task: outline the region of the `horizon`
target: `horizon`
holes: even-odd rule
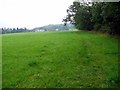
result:
[[[48,1],[40,0],[1,0],[0,3],[0,12],[1,10],[2,14],[0,14],[0,28],[18,28],[16,27],[20,28],[24,28],[25,27],[29,29],[34,29],[32,28],[44,26],[51,24],[63,24],[62,20],[67,14],[67,12],[66,11],[68,7],[72,4],[74,0],[49,0],[51,1],[47,0]]]
[[[18,28],[23,28],[25,27],[29,29],[34,29],[32,28],[44,26],[51,24],[63,24],[62,19],[64,19],[66,17],[67,13],[66,11],[68,8],[73,2],[73,1],[77,1],[82,2],[82,1],[91,2],[93,1],[100,2],[103,0],[95,1],[97,0],[46,0],[48,1],[40,0],[0,0],[0,12],[1,10],[2,14],[0,14],[0,28],[5,28],[3,27],[10,28],[15,28],[20,27]],[[110,2],[116,2],[120,1],[120,0],[110,0]],[[108,0],[105,1],[108,2]]]
[[[16,28],[21,29],[25,29],[26,28],[27,30],[31,30],[37,28],[39,28],[51,25],[63,25],[65,24],[59,23],[61,24],[51,24],[40,26],[34,27],[30,29],[26,27],[1,27],[0,28],[0,29],[4,28],[2,29],[18,29]],[[69,23],[68,23],[66,25],[74,25]]]

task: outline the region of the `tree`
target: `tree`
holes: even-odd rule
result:
[[[93,22],[91,20],[92,15],[91,14],[91,6],[90,8],[89,4],[77,2],[73,2],[73,6],[72,4],[67,10],[68,15],[67,15],[65,19],[62,20],[65,22],[65,25],[68,21],[69,22],[75,25],[76,28],[80,30],[82,29],[83,30],[92,30],[93,28]]]
[[[112,34],[120,34],[119,26],[120,24],[120,2],[116,2],[112,3],[108,2],[110,3],[106,3],[104,4],[102,13],[103,19],[104,24],[107,24],[110,28],[110,29],[109,33]]]
[[[84,2],[84,3],[77,2],[73,2],[73,6],[72,4],[67,10],[67,15],[63,20],[64,23],[65,21],[65,26],[67,22],[69,22],[75,25],[76,28],[80,30],[91,30],[93,29],[99,31],[106,32],[110,34],[120,34],[119,26],[120,24],[120,2],[96,2],[90,3],[92,4],[87,3],[86,4],[84,0],[83,0]]]

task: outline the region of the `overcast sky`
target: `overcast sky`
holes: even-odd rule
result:
[[[19,28],[22,27],[22,28],[26,27],[31,29],[35,27],[38,27],[50,24],[58,24],[62,23],[62,19],[67,15],[66,10],[72,3],[72,2],[76,0],[0,0],[0,28],[5,27],[7,28],[8,27],[14,28],[19,27]],[[120,0],[103,0],[105,1],[120,1]],[[85,1],[92,1],[90,0],[83,0]],[[81,2],[82,0],[77,0]],[[97,0],[92,0],[95,1]],[[102,0],[98,0],[101,1],[102,1]]]
[[[72,3],[75,0],[0,0],[0,28],[3,27],[13,27],[11,28],[16,27],[14,28],[19,27],[26,27],[31,29],[32,28],[41,26],[51,24],[57,24],[62,23],[62,19],[67,15],[66,10]]]

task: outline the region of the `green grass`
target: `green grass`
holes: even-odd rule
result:
[[[110,36],[98,34],[91,33],[91,32],[76,31],[72,31],[70,32],[49,32],[31,33],[9,34],[4,34],[2,37],[3,42],[2,40],[3,45],[2,49],[2,61],[3,69],[2,73],[3,77],[3,88],[36,88],[45,87],[49,88],[54,87],[63,87],[84,88],[90,87],[94,88],[99,87],[97,88],[104,87],[102,88],[113,87],[117,87],[118,83],[119,83],[118,78],[118,40]]]
[[[0,89],[2,89],[2,35],[0,33]]]

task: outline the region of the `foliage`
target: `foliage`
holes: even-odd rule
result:
[[[79,2],[73,2],[73,5],[70,6],[68,10],[67,8],[67,13],[68,13],[67,17],[64,19],[63,20],[65,23],[71,21],[69,22],[73,24],[77,27],[76,28],[80,29],[91,30],[93,27],[93,22],[91,22],[91,7],[87,4],[83,4]]]
[[[0,33],[4,34],[9,33],[17,33],[22,32],[26,32],[30,31],[26,28],[2,28],[0,29],[2,32]]]
[[[94,30],[96,31],[100,30],[101,26],[101,24],[97,23],[94,25]]]
[[[94,27],[94,30],[98,31],[107,32],[110,34],[120,34],[119,26],[120,22],[120,2],[94,2],[89,4],[77,2],[73,2],[73,5],[70,6],[69,9],[67,9],[68,14],[66,18],[62,20],[66,23],[70,21],[72,23],[80,30],[92,30]],[[101,29],[104,28],[103,30]],[[106,31],[105,29],[106,27]]]
[[[115,2],[113,3],[105,3],[103,6],[103,10],[102,15],[104,20],[103,21],[104,24],[108,24],[110,28],[110,29],[109,33],[112,34],[120,34],[119,26],[120,24],[120,1],[119,3]]]

